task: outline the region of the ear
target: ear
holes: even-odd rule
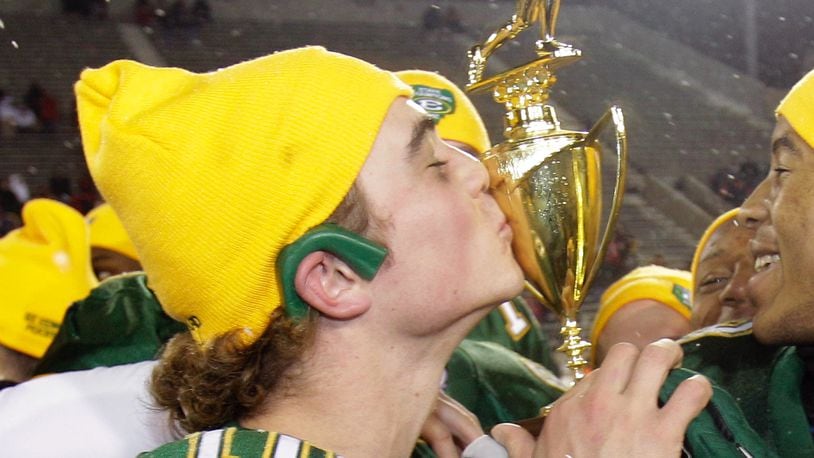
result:
[[[331,318],[341,320],[351,319],[363,314],[370,308],[372,302],[366,280],[361,277],[346,263],[331,253],[323,251],[315,251],[305,256],[298,266],[294,281],[296,292],[306,303],[323,314]]]

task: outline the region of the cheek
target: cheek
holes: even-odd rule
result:
[[[743,291],[747,287],[749,279],[756,273],[754,266],[754,258],[749,254],[744,254],[735,266],[735,272],[731,279],[732,288],[736,288],[740,291]]]
[[[696,327],[706,326],[715,322],[720,311],[720,306],[716,294],[696,294],[694,302],[692,317],[693,326]]]
[[[808,290],[814,289],[810,284],[810,271],[814,266],[814,245],[809,242],[810,235],[814,218],[814,210],[811,206],[814,202],[808,201],[804,199],[794,198],[787,192],[775,201],[772,214],[772,223],[777,235],[777,242],[782,259],[781,264],[784,282],[803,282]],[[792,289],[799,289],[802,285],[793,285]]]
[[[777,232],[779,244],[785,243],[791,247],[808,234],[814,214],[813,202],[806,197],[814,195],[814,187],[806,183],[793,187],[790,182],[782,191],[775,196],[771,210],[771,221]]]
[[[422,274],[444,275],[446,271],[454,270],[459,271],[469,269],[471,261],[467,247],[473,247],[477,227],[472,205],[454,205],[451,197],[434,195],[431,199],[437,202],[444,202],[444,205],[427,205],[427,199],[421,199],[417,202],[404,202],[400,210],[392,215],[392,226],[397,231],[389,244],[396,262],[412,262],[421,266]]]
[[[406,212],[398,218],[402,224],[415,229],[414,237],[427,246],[435,245],[434,240],[447,246],[459,246],[472,239],[477,227],[473,204],[469,203],[456,203],[453,196],[435,196],[431,198],[439,203],[443,201],[443,205],[427,205],[425,201],[413,207],[412,211]]]

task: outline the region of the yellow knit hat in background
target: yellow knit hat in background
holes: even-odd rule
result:
[[[793,87],[785,97],[779,104],[776,110],[776,114],[781,115],[786,118],[795,131],[814,149],[814,70],[812,70],[799,81]]]
[[[655,265],[636,268],[609,286],[601,296],[599,308],[593,326],[591,336],[591,342],[596,343],[610,318],[625,305],[636,300],[647,299],[652,299],[665,304],[678,312],[689,320],[691,313],[691,303],[689,297],[689,293],[691,286],[691,277],[689,272]]]
[[[90,211],[86,216],[90,230],[90,244],[91,248],[95,247],[107,249],[123,255],[137,261],[139,259],[135,247],[126,232],[121,222],[110,205],[106,203],[104,203]]]
[[[412,86],[414,91],[413,100],[425,109],[436,122],[436,129],[441,139],[457,141],[469,145],[476,150],[478,154],[483,154],[492,147],[484,123],[471,101],[459,87],[438,73],[420,70],[396,71],[396,75],[403,81]]]
[[[0,288],[3,298],[0,305],[0,344],[35,358],[41,357],[55,336],[66,310],[74,301],[82,299],[98,284],[91,269],[87,226],[81,214],[72,208],[57,201],[46,199],[35,199],[28,202],[22,210],[23,227],[9,233],[0,240]]]
[[[694,285],[702,253],[713,235],[725,224],[732,221],[736,221],[740,208],[734,208],[718,216],[703,233],[696,247],[691,264],[691,277]],[[694,287],[690,286],[691,298],[694,293]]]
[[[197,341],[203,343],[232,329],[242,329],[245,343],[253,342],[267,327],[271,312],[283,302],[275,265],[279,251],[328,218],[349,191],[372,146],[391,104],[398,96],[410,97],[413,91],[392,74],[360,60],[313,46],[273,54],[208,73],[198,74],[175,68],[156,68],[125,60],[84,71],[75,87],[84,149],[89,169],[105,199],[114,208],[135,245],[152,288],[168,314],[188,325]]]

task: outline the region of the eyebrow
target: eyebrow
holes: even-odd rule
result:
[[[779,138],[773,141],[772,146],[772,156],[778,155],[780,150],[784,148],[788,149],[791,153],[799,155],[799,151],[792,140],[788,136],[784,135]]]
[[[435,129],[435,123],[433,119],[429,117],[424,117],[414,125],[412,132],[411,139],[407,146],[407,156],[408,160],[411,160],[417,156],[424,141],[427,135]]]

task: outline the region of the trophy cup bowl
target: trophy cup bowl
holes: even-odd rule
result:
[[[626,140],[621,110],[613,106],[589,132],[566,131],[555,128],[541,135],[524,135],[495,146],[482,160],[489,173],[492,192],[514,231],[513,251],[527,278],[527,288],[544,304],[562,318],[564,343],[559,349],[568,355],[567,366],[572,369],[576,381],[584,376],[583,368],[587,363],[581,355],[591,345],[579,337],[578,311],[602,262],[609,239],[620,209],[626,173]],[[598,135],[612,121],[615,127],[617,162],[612,208],[604,229],[602,222],[602,147],[597,140]]]
[[[511,152],[499,147],[483,160],[489,171],[493,193],[514,229],[513,248],[517,259],[537,295],[559,316],[574,319],[584,286],[596,260],[600,242],[598,222],[601,216],[601,179],[597,149],[579,146],[579,139],[572,135],[565,134],[559,137],[547,137],[519,142]]]

